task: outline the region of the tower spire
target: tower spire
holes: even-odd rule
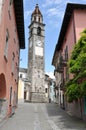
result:
[[[38,22],[43,23],[43,19],[42,14],[39,8],[38,4],[37,3],[33,12],[32,11],[31,19],[32,23],[34,21]]]
[[[32,14],[33,15],[34,15],[38,14],[42,16],[41,12],[39,8],[38,4],[36,4],[35,8]]]

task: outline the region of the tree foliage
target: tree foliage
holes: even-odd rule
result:
[[[72,52],[71,57],[68,63],[70,72],[71,73],[74,75],[73,79],[68,81],[65,86],[66,86],[66,94],[68,98],[68,101],[71,102],[74,100],[75,100],[82,97],[82,96],[86,95],[86,28],[81,34],[81,36],[77,43],[75,45]]]

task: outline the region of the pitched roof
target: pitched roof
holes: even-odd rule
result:
[[[24,15],[23,4],[23,0],[14,0],[14,8],[15,12],[16,22],[18,31],[19,41],[21,50],[22,49],[26,48],[25,47],[25,38],[24,25]]]
[[[41,11],[40,12],[39,7],[37,3],[34,11],[33,10],[32,16],[38,14],[42,16]]]

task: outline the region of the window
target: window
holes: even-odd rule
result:
[[[20,78],[22,78],[22,74],[20,74]]]
[[[11,2],[9,3],[11,7],[11,4],[12,6],[13,0],[8,0]]]
[[[24,90],[26,90],[26,86],[25,85]]]
[[[31,37],[32,35],[33,29],[31,29],[30,34]]]
[[[10,9],[11,11],[11,6],[13,2],[13,0],[9,0],[9,8],[8,11],[10,20],[11,18],[11,12]]]
[[[16,35],[16,28],[14,28],[14,43],[16,43],[16,38],[17,40]]]
[[[2,13],[3,1],[4,0],[0,0],[0,23],[1,21]]]
[[[39,18],[39,23],[40,21],[40,16]]]
[[[41,35],[41,28],[39,26],[37,29],[37,34],[40,35]]]
[[[67,66],[66,71],[66,81],[70,80],[69,79],[69,70]]]
[[[64,73],[62,73],[61,76],[61,87],[63,87],[64,83]]]
[[[16,63],[15,66],[16,64],[15,69],[15,80],[17,84],[18,82],[18,67],[19,69],[18,64],[16,61]]]
[[[68,46],[66,46],[65,53],[65,60],[68,60]]]
[[[9,32],[7,28],[6,33],[5,46],[4,55],[7,61],[8,50],[8,46],[9,38]]]
[[[45,88],[45,93],[47,93],[47,88]]]
[[[34,21],[36,21],[36,16],[34,16]]]
[[[12,75],[14,72],[14,64],[15,54],[13,52],[12,59]]]
[[[10,89],[10,104],[11,106],[12,98],[12,86]]]

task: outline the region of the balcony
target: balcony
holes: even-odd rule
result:
[[[62,73],[63,73],[64,69],[63,67],[58,65],[58,66],[54,71],[54,75],[55,73],[55,72]]]
[[[65,67],[67,66],[67,62],[68,60],[67,56],[63,55],[60,55],[59,58],[59,62],[60,66]]]
[[[54,71],[54,75],[57,73],[55,72],[59,73],[63,73],[64,69],[64,67],[67,67],[68,56],[68,52],[66,50],[64,54],[63,55],[60,51],[57,58],[55,62],[56,62],[56,66],[54,67],[56,67]]]
[[[60,90],[64,90],[65,88],[64,87],[65,81],[63,77],[61,79]]]

